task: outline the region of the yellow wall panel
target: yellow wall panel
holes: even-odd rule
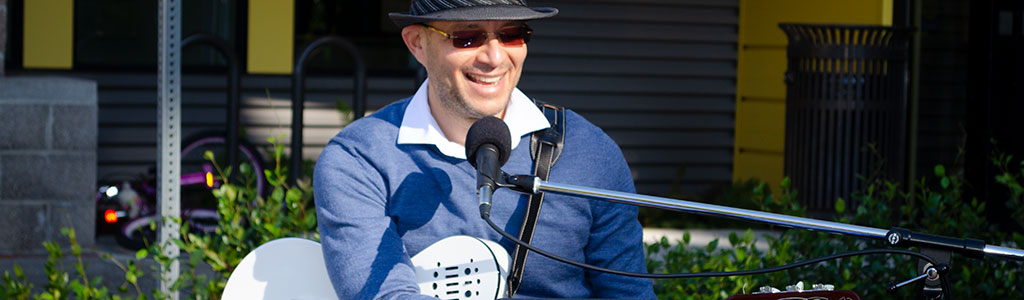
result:
[[[745,152],[736,154],[735,163],[744,165],[746,167],[735,171],[734,180],[745,180],[753,178],[761,180],[768,183],[774,193],[778,194],[782,176],[783,163],[782,154],[750,152]]]
[[[744,101],[742,105],[737,105],[736,116],[736,134],[735,143],[737,148],[755,151],[766,151],[782,153],[784,141],[785,102],[777,101]]]
[[[737,87],[739,91],[743,91],[741,96],[748,98],[760,98],[783,99],[785,98],[784,74],[787,68],[786,51],[782,46],[775,48],[767,48],[747,49],[742,51],[744,58],[743,64],[737,67],[741,69],[737,73]]]
[[[71,69],[73,53],[73,0],[33,0],[24,2],[23,68]]]
[[[249,0],[248,27],[248,42],[247,69],[248,73],[265,74],[291,74],[293,67],[294,37],[294,0]]]
[[[743,27],[740,34],[745,35],[745,43],[749,45],[786,45],[786,37],[778,26],[779,23],[814,23],[887,25],[891,23],[892,4],[890,0],[830,0],[826,1],[814,0],[746,0],[740,5],[746,5],[745,10],[747,14],[740,16],[740,26]]]

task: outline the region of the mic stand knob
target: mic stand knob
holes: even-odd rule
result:
[[[938,278],[947,272],[949,268],[946,264],[941,264],[937,267],[929,266],[925,269],[923,274],[899,283],[891,283],[887,286],[887,290],[890,294],[894,294],[897,289],[903,287],[912,283],[920,281],[925,279],[934,281],[940,279]]]

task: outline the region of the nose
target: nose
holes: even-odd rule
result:
[[[485,44],[481,46],[477,55],[477,62],[487,66],[493,69],[499,66],[503,63],[505,58],[503,45],[499,41],[496,36],[492,37],[489,37]]]

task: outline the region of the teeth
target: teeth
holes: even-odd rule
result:
[[[484,83],[491,84],[497,83],[502,77],[503,76],[484,77],[472,75],[470,75],[473,80]]]

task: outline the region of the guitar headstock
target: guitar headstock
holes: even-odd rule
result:
[[[814,284],[811,289],[805,291],[802,281],[794,285],[787,286],[785,291],[780,290],[769,286],[762,287],[756,292],[749,294],[734,295],[726,300],[860,300],[859,296],[854,292],[847,290],[834,290],[834,285],[820,284]]]

